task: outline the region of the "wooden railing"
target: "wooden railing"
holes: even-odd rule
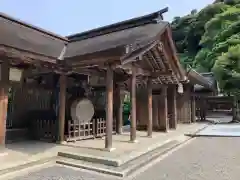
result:
[[[88,123],[80,122],[76,122],[72,120],[69,120],[68,123],[68,130],[66,138],[66,141],[77,141],[87,139],[94,138],[94,127],[93,122],[86,122]]]
[[[82,140],[94,138],[98,138],[102,137],[106,135],[106,122],[105,118],[93,118],[92,121],[85,123],[87,122],[78,123],[77,121],[77,123],[71,120],[68,121],[68,129],[67,133],[66,138],[65,138],[67,142],[79,141]],[[114,118],[113,125],[113,133],[116,133],[116,122]]]

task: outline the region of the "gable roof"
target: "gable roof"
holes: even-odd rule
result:
[[[169,24],[166,22],[159,22],[161,23],[148,24],[141,26],[126,29],[115,32],[110,33],[99,36],[97,36],[90,38],[77,41],[70,42],[70,43],[67,50],[66,57],[82,56],[83,55],[103,51],[120,47],[126,47],[124,46],[129,45],[136,46],[137,44],[142,45],[144,45],[155,39],[154,38]]]
[[[119,47],[123,47],[123,46],[135,43],[145,43],[151,41],[161,30],[165,28],[169,23],[162,21],[162,14],[166,12],[169,9],[165,8],[161,10],[144,16],[135,18],[125,21],[106,26],[95,29],[81,33],[76,34],[67,36],[70,42],[66,53],[66,57],[83,56],[81,55],[89,54]]]
[[[217,82],[214,77],[214,74],[211,72],[207,73],[200,73],[200,75],[204,78],[207,83],[208,81],[209,86],[207,86],[203,84],[196,84],[194,87],[194,91],[198,92],[205,91],[217,91]]]
[[[54,58],[56,58],[60,55],[62,50],[64,46],[68,41],[68,39],[37,27],[18,20],[11,17],[5,14],[1,13],[0,14],[0,24],[1,40],[0,45],[2,46],[14,48],[25,51],[30,52],[36,53],[37,54]]]

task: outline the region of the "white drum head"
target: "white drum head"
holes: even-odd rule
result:
[[[85,98],[83,99],[78,99],[73,102],[71,108],[71,115],[72,119],[76,122],[86,123],[90,121],[91,121],[92,118],[94,114],[94,107],[91,101]]]

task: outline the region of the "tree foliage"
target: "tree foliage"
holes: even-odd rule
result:
[[[240,71],[240,66],[229,65],[234,62],[232,60],[236,55],[240,56],[240,47],[239,49],[240,41],[240,0],[217,0],[212,4],[208,5],[198,12],[196,10],[192,10],[188,16],[174,18],[172,23],[173,35],[177,48],[181,62],[185,67],[189,65],[193,67],[200,72],[208,72],[213,71],[215,74],[222,90],[230,92],[236,91],[239,85],[234,85],[240,82],[240,77],[235,73]],[[240,59],[236,59],[239,63],[234,64],[239,64]],[[229,64],[224,67],[223,64]]]
[[[228,51],[220,56],[218,58],[213,68],[213,72],[214,72],[216,77],[221,80],[219,83],[220,88],[224,89],[226,91],[224,92],[237,93],[235,92],[239,93],[240,91],[240,44],[236,45],[238,46],[233,46],[229,47]]]

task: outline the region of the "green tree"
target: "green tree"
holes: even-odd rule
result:
[[[177,17],[172,21],[173,37],[176,42],[177,49],[179,54],[180,60],[184,67],[191,66],[200,72],[207,72],[212,71],[216,74],[217,78],[221,85],[221,88],[225,91],[237,92],[238,84],[235,88],[234,83],[238,83],[236,76],[236,74],[230,74],[237,69],[234,67],[229,65],[224,70],[225,74],[224,76],[219,65],[219,64],[229,63],[229,59],[225,57],[234,52],[237,54],[238,48],[234,49],[235,47],[239,47],[240,41],[240,0],[217,0],[212,4],[208,5],[198,12],[193,9],[189,15],[182,17]]]
[[[220,56],[218,58],[213,68],[213,70],[218,81],[220,86],[220,88],[224,90],[224,92],[228,92],[232,94],[239,94],[240,90],[240,44],[238,44],[238,45],[230,47],[228,51],[229,52],[224,53]]]

